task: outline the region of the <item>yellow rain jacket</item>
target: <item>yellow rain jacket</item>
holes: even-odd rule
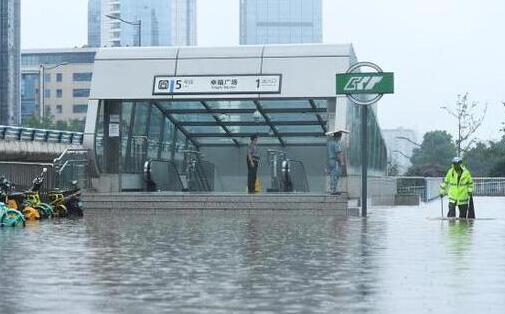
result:
[[[450,203],[454,203],[457,205],[463,205],[469,203],[469,193],[473,193],[474,186],[472,177],[468,169],[463,166],[461,166],[463,170],[459,177],[453,165],[447,173],[441,185],[440,192],[441,195],[448,195],[449,201]]]

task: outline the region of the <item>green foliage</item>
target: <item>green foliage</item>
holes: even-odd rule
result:
[[[31,128],[46,129],[61,130],[79,132],[84,132],[84,121],[76,119],[72,119],[67,121],[55,121],[54,116],[50,115],[46,115],[43,119],[35,115],[33,115],[23,122],[23,127]]]
[[[408,176],[418,176],[429,177],[444,176],[451,163],[451,159],[456,156],[457,150],[451,136],[446,131],[433,131],[425,134],[421,147],[414,150],[411,160],[412,166],[407,173]],[[474,177],[494,177],[505,176],[505,135],[500,141],[478,142],[470,149],[465,153],[464,158],[465,163]]]
[[[428,177],[443,176],[450,165],[452,158],[456,156],[457,150],[451,135],[444,131],[430,131],[424,135],[423,142],[419,148],[414,149],[411,159],[412,167],[408,170],[407,175],[412,176],[424,176]]]
[[[390,162],[392,163],[388,163],[388,170],[387,172],[388,176],[398,176],[400,174],[399,167],[398,163],[394,162]]]
[[[490,172],[491,174],[491,176],[501,177],[505,177],[505,157],[503,158],[494,164],[494,165]]]
[[[465,154],[465,159],[469,168],[474,176],[481,177],[492,176],[490,177],[505,176],[505,136],[499,141],[495,142],[491,141],[486,143],[480,142]]]
[[[503,129],[502,127],[501,131],[505,133],[505,122],[502,122]],[[505,102],[502,102],[502,103],[504,106],[505,108]]]

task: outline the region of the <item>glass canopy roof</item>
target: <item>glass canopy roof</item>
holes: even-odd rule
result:
[[[236,100],[204,101],[159,101],[154,104],[172,121],[179,130],[198,146],[225,146],[233,145],[240,146],[249,144],[249,137],[255,133],[259,136],[262,145],[322,145],[326,143],[324,135],[327,130],[327,117],[328,99],[298,99],[296,100],[250,100],[240,101]]]

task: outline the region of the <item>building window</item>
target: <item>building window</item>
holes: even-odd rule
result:
[[[87,111],[87,109],[88,105],[74,105],[73,108],[73,113],[86,113]]]
[[[51,90],[49,89],[45,89],[44,92],[44,98],[50,98],[51,96]]]
[[[44,75],[44,81],[47,82],[51,82],[51,75],[52,74],[48,73]]]
[[[62,114],[63,113],[62,110],[62,105],[57,105],[56,108],[56,113],[58,114]]]
[[[90,89],[74,89],[73,92],[73,97],[89,97],[90,93]]]
[[[62,89],[57,89],[56,92],[56,96],[57,98],[61,98],[63,97],[63,93]]]
[[[73,81],[91,81],[92,77],[92,73],[91,72],[87,72],[85,73],[73,73]]]
[[[63,74],[61,73],[57,73],[56,76],[56,81],[58,82],[62,82],[63,80]]]

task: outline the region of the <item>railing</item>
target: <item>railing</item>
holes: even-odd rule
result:
[[[419,195],[424,202],[433,200],[439,196],[440,189],[440,185],[442,181],[442,178],[436,177],[397,177],[397,193],[401,195]]]
[[[505,196],[505,178],[493,178],[474,178],[474,195],[479,196]]]
[[[282,165],[283,161],[287,159],[287,153],[283,151],[275,150],[268,150],[268,162],[270,170],[270,175],[271,179],[270,188],[267,190],[270,192],[276,192],[285,191],[284,184],[282,177]]]
[[[15,184],[17,192],[27,190],[32,186],[33,179],[40,174],[43,168],[47,168],[48,172],[42,188],[44,190],[50,190],[58,187],[58,174],[51,163],[40,163],[18,162],[6,162],[0,161],[0,176],[4,177],[11,182]]]
[[[203,160],[201,152],[196,151],[187,150],[183,151],[184,155],[183,169],[182,173],[186,179],[186,189],[189,191],[214,191],[214,182],[215,174],[214,165],[207,161]]]
[[[409,194],[420,195],[423,201],[429,201],[439,197],[440,185],[443,179],[439,177],[432,178],[414,177],[397,177],[397,193],[402,195]],[[473,194],[476,196],[505,196],[505,178],[497,178],[490,177],[488,178],[473,178],[474,184],[474,190]]]
[[[293,192],[308,192],[310,191],[306,173],[305,168],[303,162],[295,160],[289,160],[289,173],[292,183],[292,188]]]
[[[79,186],[83,188],[87,188],[91,187],[91,174],[88,156],[88,151],[84,149],[78,149],[70,148],[65,150],[65,152],[53,161],[53,167],[57,174],[58,186],[61,188],[71,186],[73,181],[77,181]]]
[[[0,126],[0,140],[28,141],[37,142],[49,142],[53,143],[76,144],[83,144],[83,137],[84,137],[82,132],[74,132],[55,130],[40,129],[28,128],[9,126]]]

